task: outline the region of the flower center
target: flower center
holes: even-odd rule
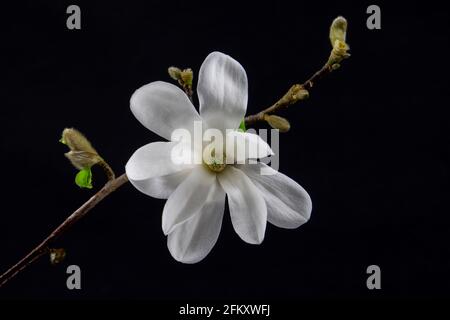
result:
[[[226,167],[226,157],[224,153],[223,153],[221,158],[220,155],[216,155],[216,151],[217,150],[213,149],[212,150],[207,148],[204,152],[203,157],[203,164],[210,170],[216,173],[219,173],[223,171]]]
[[[225,163],[221,163],[213,161],[209,163],[205,163],[205,164],[208,168],[209,169],[214,172],[219,173],[223,171],[225,169],[226,165]]]

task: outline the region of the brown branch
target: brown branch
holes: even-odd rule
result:
[[[72,226],[89,212],[93,208],[106,197],[109,195],[128,181],[126,174],[123,174],[117,178],[106,183],[105,186],[74,212],[60,225],[43,241],[16,264],[0,276],[0,287],[4,285],[16,275],[41,257],[49,252],[50,246],[54,241],[68,230]]]
[[[180,83],[180,85],[185,93],[188,97],[192,104],[193,102],[194,104],[193,99],[193,93],[192,86],[190,86],[184,83]]]
[[[261,111],[256,114],[247,116],[244,120],[246,125],[251,125],[256,122],[265,120],[265,115],[273,113],[289,106],[301,100],[307,99],[309,95],[309,91],[317,81],[330,73],[335,69],[331,63],[327,62],[320,70],[315,73],[307,80],[302,84],[295,84],[288,90],[286,94],[282,97],[275,103],[269,107]]]
[[[101,166],[107,176],[109,182],[115,179],[115,174],[113,170],[109,165],[107,162],[102,159],[101,160],[98,164],[100,166]]]
[[[49,253],[51,250],[50,245],[93,208],[106,197],[129,180],[124,173],[116,179],[112,168],[102,159],[98,163],[105,171],[109,180],[102,189],[101,189],[79,208],[75,211],[44,240],[16,264],[0,276],[0,288],[15,276],[42,256]],[[347,44],[341,41],[336,43],[326,64],[318,71],[302,84],[294,84],[283,97],[280,98],[275,104],[256,114],[245,117],[245,124],[250,125],[256,122],[267,120],[267,116],[281,109],[286,108],[290,105],[305,99],[309,96],[309,91],[317,81],[330,73],[339,67],[339,63],[344,59],[349,57]],[[63,142],[69,145],[72,151],[66,154],[75,166],[86,159],[77,157],[81,145],[81,151],[93,153],[98,156],[98,155],[84,136],[75,129],[66,129],[63,133]],[[168,68],[169,75],[178,82],[192,103],[193,90],[192,85],[193,73],[191,69],[184,69],[182,72],[179,68],[173,67]]]

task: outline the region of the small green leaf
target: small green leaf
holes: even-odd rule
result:
[[[243,119],[240,124],[239,126],[239,130],[240,129],[244,132],[246,131],[245,120],[246,119]]]
[[[91,169],[89,168],[84,168],[78,172],[75,178],[75,183],[81,188],[86,188],[91,189],[92,187],[92,176]]]

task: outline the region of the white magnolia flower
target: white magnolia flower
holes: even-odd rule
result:
[[[164,82],[153,82],[138,89],[131,97],[131,109],[136,118],[147,128],[170,142],[153,142],[142,147],[133,154],[126,165],[126,173],[131,183],[140,191],[152,197],[167,199],[162,216],[162,229],[168,237],[168,248],[174,259],[184,263],[195,263],[203,259],[211,250],[218,238],[223,218],[226,195],[228,200],[232,223],[235,231],[246,243],[259,244],[263,241],[267,221],[281,228],[297,228],[309,219],[312,206],[310,198],[306,191],[293,180],[262,163],[238,165],[192,164],[176,164],[171,157],[172,149],[180,142],[170,141],[174,130],[182,128],[193,132],[194,121],[202,121],[204,127],[222,130],[238,128],[246,112],[248,89],[247,76],[242,66],[228,55],[213,51],[205,60],[200,69],[197,91],[200,103],[200,112],[198,113],[184,92],[174,85]],[[269,146],[257,135],[235,131],[230,134],[244,141],[249,145],[258,145],[258,158],[266,157],[272,152]],[[261,175],[261,168],[268,171],[273,175]]]

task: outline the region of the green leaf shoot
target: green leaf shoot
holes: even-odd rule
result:
[[[92,173],[90,168],[84,168],[78,172],[75,178],[75,183],[81,188],[93,189],[92,188]]]

